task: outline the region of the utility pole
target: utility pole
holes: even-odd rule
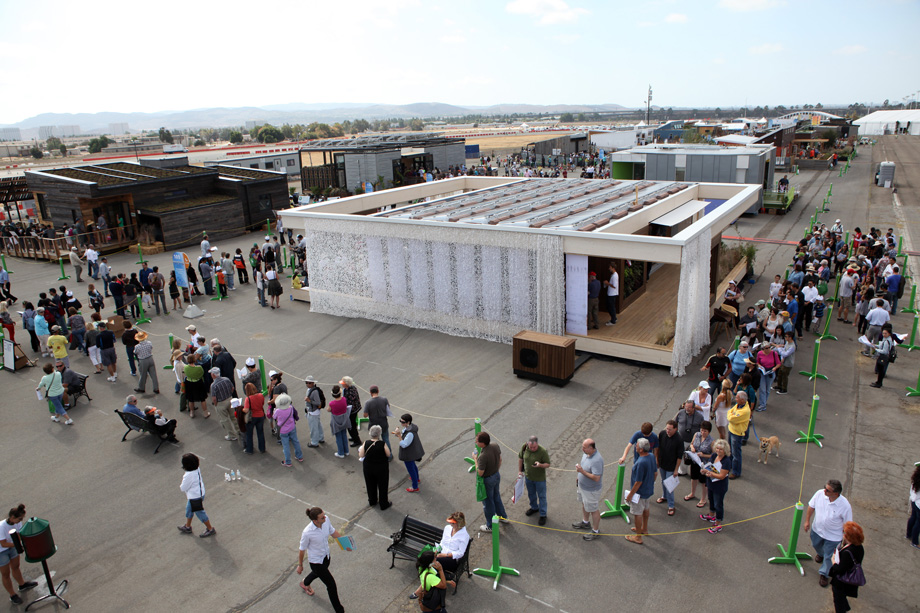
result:
[[[649,84],[647,100],[646,125],[650,125],[650,103],[652,99],[652,88]]]

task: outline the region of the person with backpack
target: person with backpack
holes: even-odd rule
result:
[[[877,388],[881,388],[889,363],[894,361],[897,357],[895,343],[891,331],[891,327],[884,327],[881,331],[881,339],[875,347],[876,351],[876,359],[875,372],[877,375],[877,381],[870,384],[871,387]]]
[[[307,388],[307,395],[304,400],[307,402],[306,411],[308,424],[310,428],[310,442],[307,447],[313,448],[317,448],[319,444],[324,443],[324,434],[321,419],[321,412],[326,406],[326,400],[322,389],[317,386],[317,381],[313,376],[308,376],[305,380]]]
[[[165,291],[166,282],[165,278],[159,271],[158,266],[154,266],[147,278],[147,282],[152,293],[153,297],[153,302],[156,310],[156,314],[160,316],[160,305],[162,305],[163,314],[168,315],[169,311],[167,309],[165,298]]]
[[[447,586],[454,587],[456,582],[447,580],[441,563],[437,560],[434,550],[427,550],[420,554],[416,563],[416,567],[421,584],[419,588],[414,592],[413,596],[418,599],[418,603],[421,611],[440,613],[445,611]]]

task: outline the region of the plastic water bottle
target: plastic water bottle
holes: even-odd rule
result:
[[[236,480],[235,472],[232,470],[231,470],[229,475],[230,477],[230,481],[232,481]]]
[[[230,480],[230,474],[225,472],[225,481],[229,482]]]
[[[238,469],[236,473],[236,476],[237,480],[242,480],[241,471]]]

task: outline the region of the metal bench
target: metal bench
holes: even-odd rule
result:
[[[70,394],[73,406],[75,406],[77,399],[81,396],[85,396],[90,403],[92,400],[87,391],[86,385],[88,376],[80,373],[75,373],[78,378],[78,388]]]
[[[395,566],[396,558],[414,561],[418,559],[419,554],[426,545],[435,545],[440,542],[444,530],[406,515],[403,521],[402,528],[391,536],[393,542],[386,550],[392,554],[391,569]],[[471,574],[469,567],[469,556],[472,540],[468,544],[464,555],[459,561],[455,571],[445,571],[445,578],[455,581],[454,594],[456,594],[459,581],[465,571],[469,578]]]
[[[114,411],[128,428],[122,439],[123,443],[126,439],[127,435],[133,431],[149,432],[160,440],[153,454],[158,453],[160,447],[168,438],[164,435],[160,434],[150,422],[146,419],[130,413],[126,413],[116,408]]]

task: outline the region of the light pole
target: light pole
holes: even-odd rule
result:
[[[139,158],[137,146],[137,140],[136,138],[132,138],[131,143],[134,147],[135,151],[136,160],[139,164]]]
[[[652,90],[651,85],[649,85],[647,98],[646,103],[647,106],[646,119],[647,126],[650,122],[650,103],[652,99]]]

